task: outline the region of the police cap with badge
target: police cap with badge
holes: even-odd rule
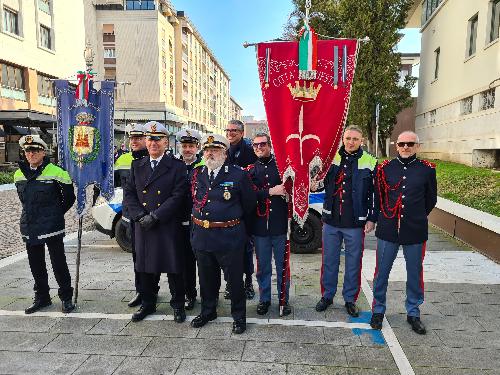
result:
[[[158,141],[162,138],[167,137],[169,136],[169,132],[167,130],[164,125],[156,121],[151,121],[144,124],[145,131],[146,133],[146,137],[152,140]]]
[[[146,129],[144,125],[137,123],[129,123],[131,124],[127,124],[126,129],[127,132],[129,137],[144,137],[146,134]]]
[[[198,131],[190,129],[183,129],[176,133],[176,140],[181,143],[187,143],[196,144],[200,143],[201,135]]]
[[[206,135],[202,138],[201,142],[202,146],[203,149],[208,148],[216,147],[217,148],[223,148],[228,149],[229,147],[229,142],[226,138],[221,135],[217,134],[209,134],[211,135]]]
[[[43,141],[39,135],[24,135],[26,136],[21,137],[19,141],[19,144],[21,148],[25,151],[34,150],[42,150],[46,151],[48,148],[47,144]]]

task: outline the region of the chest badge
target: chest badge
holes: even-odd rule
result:
[[[231,198],[231,193],[227,190],[225,190],[223,194],[224,199],[226,200],[230,200]]]

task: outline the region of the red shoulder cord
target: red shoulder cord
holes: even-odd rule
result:
[[[343,188],[343,184],[345,176],[344,169],[341,169],[336,178],[335,182],[335,186],[338,186],[337,190],[334,192],[333,197],[335,197],[338,193],[339,197],[339,212],[341,216],[342,214],[342,208]]]
[[[387,179],[385,175],[384,168],[388,163],[388,161],[386,161],[380,165],[377,171],[376,177],[376,181],[378,185],[379,189],[380,207],[381,211],[385,218],[390,219],[394,219],[397,215],[398,221],[398,231],[400,221],[402,201],[402,192],[399,193],[398,197],[394,206],[392,207],[389,206],[389,191],[393,191],[398,190],[402,182],[401,178],[398,183],[392,186],[387,183]]]
[[[199,172],[201,168],[196,168],[193,174],[191,182],[191,192],[193,200],[193,207],[199,212],[201,211],[206,204],[207,203],[209,190],[207,189],[206,193],[202,199],[201,200],[197,200],[196,195],[198,185],[197,181],[197,177]]]

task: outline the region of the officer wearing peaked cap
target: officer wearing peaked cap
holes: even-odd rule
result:
[[[136,257],[135,269],[139,274],[142,307],[132,317],[132,321],[140,321],[150,314],[156,311],[158,283],[158,274],[167,273],[171,297],[170,304],[173,309],[175,321],[179,323],[184,321],[186,316],[184,307],[185,295],[183,277],[183,264],[184,260],[181,233],[182,210],[187,189],[186,172],[186,167],[184,163],[165,152],[168,146],[168,132],[162,124],[153,121],[146,124],[146,146],[148,150],[149,156],[132,162],[130,178],[124,189],[125,196],[124,203],[128,208],[130,217],[134,222],[135,247]]]
[[[192,206],[192,198],[188,191],[186,197],[186,203],[184,211],[184,217],[182,224],[183,245],[185,252],[185,259],[184,278],[186,293],[186,299],[185,310],[192,310],[196,302],[197,293],[196,284],[196,259],[190,243],[191,214]],[[185,163],[187,168],[187,173],[186,177],[188,182],[190,181],[189,177],[193,169],[203,164],[203,162],[198,154],[200,147],[200,141],[201,137],[200,133],[195,130],[187,129],[183,129],[176,133],[176,138],[180,145],[177,157]]]
[[[236,166],[230,165],[227,161],[227,150],[229,143],[227,139],[219,135],[214,134],[202,137],[203,156],[206,165],[195,168],[191,181],[191,191],[193,199],[191,244],[195,252],[198,265],[201,296],[201,313],[190,324],[196,328],[201,327],[218,316],[216,310],[221,267],[224,272],[225,278],[231,286],[231,313],[234,320],[233,327],[233,333],[240,334],[246,330],[246,299],[243,282],[243,257],[247,236],[246,225],[253,215],[253,211],[256,205],[256,196],[247,172]]]
[[[400,246],[402,246],[407,269],[406,298],[407,321],[415,332],[419,334],[426,334],[426,328],[420,320],[420,311],[419,307],[424,301],[423,261],[425,254],[426,242],[428,238],[428,216],[437,202],[437,186],[435,164],[417,158],[416,153],[419,147],[418,135],[410,131],[405,131],[398,136],[397,145],[398,156],[394,159],[385,161],[378,167],[375,179],[375,191],[376,207],[379,211],[377,228],[375,234],[377,238],[376,263],[373,285],[373,297],[371,327],[375,329],[381,329],[386,307],[386,297],[389,275]]]
[[[130,176],[130,171],[133,160],[141,159],[148,155],[146,144],[146,130],[144,125],[136,123],[127,124],[126,130],[129,138],[130,152],[121,155],[116,161],[114,166],[115,172],[115,185],[118,186],[125,187]],[[135,266],[136,258],[134,240],[134,222],[130,220],[127,205],[123,204],[122,207],[122,221],[127,228],[132,246],[132,254],[134,270],[136,294],[133,299],[129,301],[128,306],[131,307],[139,306],[141,304],[140,285],[139,275],[135,270]]]
[[[45,260],[45,245],[47,245],[55,277],[59,286],[58,294],[62,302],[62,312],[67,313],[71,312],[75,307],[72,302],[73,290],[71,286],[71,278],[66,259],[63,240],[65,228],[64,214],[70,209],[75,200],[75,196],[71,179],[68,173],[61,168],[51,163],[46,156],[47,144],[37,135],[26,135],[21,138],[19,143],[25,154],[27,162],[21,162],[14,175],[14,180],[19,198],[22,204],[22,212],[20,220],[20,228],[22,237],[26,245],[29,263],[34,280],[35,297],[32,305],[25,310],[25,314],[30,314],[52,304],[49,291],[48,277]]]

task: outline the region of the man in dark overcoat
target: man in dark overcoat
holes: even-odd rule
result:
[[[130,179],[124,190],[125,194],[124,203],[128,206],[130,219],[134,220],[136,261],[135,268],[139,275],[142,300],[141,308],[132,317],[132,321],[139,321],[156,311],[156,304],[159,273],[167,273],[171,297],[170,304],[174,311],[174,320],[179,323],[184,321],[186,316],[184,307],[185,293],[183,278],[183,253],[181,233],[182,211],[187,187],[185,163],[164,152],[168,147],[168,132],[162,124],[153,121],[146,124],[146,145],[150,156],[132,162]]]

